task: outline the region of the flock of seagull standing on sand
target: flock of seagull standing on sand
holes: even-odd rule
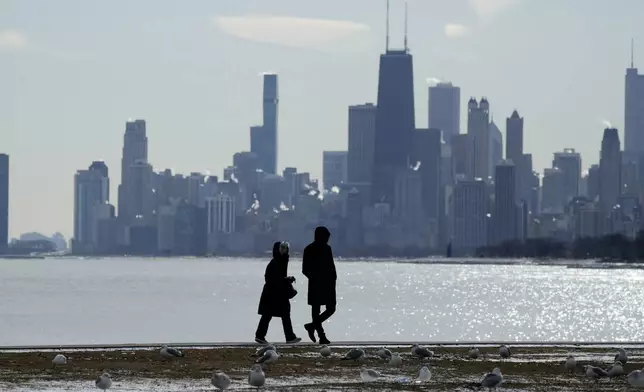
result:
[[[257,358],[249,372],[247,381],[249,386],[259,389],[265,385],[266,379],[264,368],[269,365],[276,362],[280,357],[276,346],[271,343],[257,350],[255,354]],[[614,358],[614,363],[607,369],[590,365],[584,365],[585,375],[596,383],[605,378],[610,380],[625,375],[623,366],[628,362],[628,356],[624,348],[619,348]],[[480,382],[480,387],[496,390],[504,382],[504,378],[499,367],[495,367],[491,372],[484,375]],[[387,361],[388,366],[394,368],[402,366],[403,360],[399,353],[393,352],[383,347],[376,350],[376,356]],[[223,372],[215,372],[212,377],[211,384],[220,391],[228,389],[232,384],[231,378]],[[634,370],[628,374],[626,378],[629,385],[635,388],[644,388],[644,370]],[[421,360],[430,359],[435,355],[432,351],[415,343],[411,348],[411,355]],[[360,379],[365,382],[373,382],[383,377],[382,373],[370,368],[362,367],[360,371]],[[358,362],[364,359],[366,355],[365,350],[361,348],[352,348],[344,356],[342,360]],[[160,350],[161,357],[165,359],[172,359],[184,357],[184,353],[179,349],[163,346]],[[103,373],[95,381],[95,386],[99,389],[105,391],[112,387],[112,379],[110,373]],[[425,383],[431,381],[432,373],[428,366],[422,366],[413,382],[418,383]],[[577,361],[574,356],[570,355],[566,359],[564,365],[567,371],[574,374],[577,368]],[[512,355],[510,347],[502,344],[499,348],[499,356],[503,359],[509,359]],[[52,361],[53,367],[67,364],[67,358],[62,354],[57,354]],[[466,355],[471,359],[478,359],[481,355],[478,348],[471,347]],[[323,357],[330,357],[332,353],[331,347],[324,344],[318,352]]]

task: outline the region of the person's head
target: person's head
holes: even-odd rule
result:
[[[289,251],[290,248],[289,243],[284,241],[285,242],[281,242],[279,248],[279,253],[282,255],[288,255]]]
[[[326,227],[322,226],[320,226],[315,229],[314,236],[315,243],[316,242],[324,243],[327,244],[331,235],[329,231]]]
[[[273,258],[276,258],[280,256],[280,251],[281,241],[278,241],[274,243],[272,251]]]

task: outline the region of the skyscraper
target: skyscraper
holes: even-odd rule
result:
[[[97,224],[97,214],[99,207],[109,202],[109,185],[108,168],[103,162],[97,161],[92,163],[87,170],[79,170],[76,174],[74,180],[74,240],[72,248],[74,252],[81,252],[92,251],[93,249]]]
[[[474,147],[473,151],[474,165],[474,177],[488,181],[491,174],[490,171],[491,148],[490,137],[489,104],[486,98],[482,98],[478,103],[475,98],[471,98],[468,103],[468,116],[467,133],[472,136]]]
[[[460,87],[453,86],[451,82],[441,82],[429,87],[428,118],[429,128],[438,129],[442,130],[442,140],[450,144],[452,136],[460,134]]]
[[[622,165],[621,150],[618,130],[614,128],[605,128],[601,145],[599,171],[599,179],[600,191],[599,195],[600,209],[604,214],[608,214],[618,202],[621,191],[621,169]]]
[[[496,167],[503,159],[503,136],[500,130],[493,120],[489,124],[489,138],[490,147],[489,156],[490,158],[488,162],[489,166],[489,172],[494,178],[496,171]]]
[[[438,224],[440,217],[441,165],[441,129],[417,129],[414,133],[413,144],[414,148],[413,161],[421,163],[418,170],[422,179],[422,193],[423,209],[427,218],[433,220]]]
[[[492,218],[494,223],[494,236],[496,244],[500,244],[517,239],[517,211],[516,188],[515,182],[516,180],[516,169],[514,163],[510,160],[504,160],[497,165],[495,169],[495,185],[494,210]]]
[[[127,184],[132,184],[131,177],[131,166],[138,161],[147,161],[148,157],[148,139],[146,133],[146,124],[145,120],[127,121],[124,137],[124,141],[122,153],[121,168],[121,183],[118,189],[118,211],[119,217],[129,221],[132,217],[128,203],[128,195],[130,191]]]
[[[347,182],[347,151],[323,151],[323,185],[325,189],[330,189],[335,186],[339,186],[342,184]]]
[[[347,175],[349,183],[371,183],[374,160],[375,126],[376,122],[377,107],[372,103],[367,103],[363,105],[349,106],[348,117],[348,146],[347,169]]]
[[[400,169],[409,168],[413,132],[415,128],[415,115],[413,73],[413,59],[408,49],[406,26],[405,22],[405,42],[403,50],[390,50],[389,45],[389,30],[387,24],[387,43],[385,53],[380,56],[377,109],[372,186],[372,202],[380,202],[393,203],[395,178]]]
[[[9,206],[9,156],[6,154],[0,154],[0,254],[6,253],[8,246],[8,228]]]
[[[567,148],[562,152],[558,152],[554,153],[554,158],[552,164],[553,167],[557,167],[563,172],[564,178],[563,194],[564,200],[562,201],[566,204],[579,195],[579,184],[581,177],[581,155],[574,150],[575,149]]]
[[[452,196],[452,215],[453,245],[454,249],[460,253],[470,254],[474,254],[478,248],[482,247],[487,245],[488,205],[487,183],[479,179],[473,180],[458,181],[455,186]]]
[[[632,57],[630,67],[626,69],[625,84],[625,108],[624,131],[624,149],[626,157],[628,161],[638,161],[639,157],[644,156],[644,75],[638,74],[638,69],[634,67],[634,63]]]
[[[251,126],[251,152],[257,154],[260,168],[265,172],[271,174],[277,174],[278,142],[278,110],[279,104],[278,81],[278,75],[274,74],[264,74],[263,89],[263,126]]]
[[[510,117],[506,119],[506,159],[509,159],[513,161],[515,165],[522,159],[523,151],[523,129],[524,123],[523,118],[519,116],[517,110],[514,110]]]

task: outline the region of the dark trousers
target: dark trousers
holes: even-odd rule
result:
[[[269,326],[272,316],[266,315],[262,315],[258,325],[257,330],[255,336],[259,338],[265,339]],[[284,333],[287,341],[294,339],[296,335],[294,333],[291,319],[289,314],[285,316],[281,317]]]
[[[324,335],[324,330],[322,326],[322,323],[332,316],[335,312],[336,308],[335,304],[331,305],[326,305],[324,312],[321,312],[321,305],[311,305],[312,316],[312,320],[318,334],[319,335]]]

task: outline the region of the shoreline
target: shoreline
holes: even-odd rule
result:
[[[434,351],[434,357],[422,361],[412,356],[408,345],[386,345],[391,351],[400,353],[403,360],[402,368],[392,368],[374,354],[379,344],[351,342],[365,349],[366,357],[360,364],[341,360],[351,345],[332,345],[333,354],[328,359],[319,355],[319,346],[301,344],[295,345],[278,345],[279,360],[265,369],[267,380],[265,390],[321,391],[331,388],[349,390],[417,390],[426,388],[409,382],[417,375],[420,366],[429,366],[432,372],[432,379],[426,386],[439,391],[477,389],[481,376],[499,366],[504,374],[504,388],[515,390],[542,390],[544,382],[551,390],[580,390],[592,385],[583,374],[583,364],[606,367],[612,364],[615,347],[628,347],[629,361],[624,367],[626,373],[644,367],[644,343],[632,348],[627,342],[617,346],[612,344],[590,343],[586,346],[573,343],[567,347],[526,343],[512,344],[512,357],[508,360],[500,359],[497,345],[487,344],[477,345],[481,353],[480,359],[468,359],[469,343],[452,346],[428,344],[428,348]],[[104,350],[71,350],[16,352],[0,351],[0,389],[8,391],[24,391],[54,387],[62,391],[94,388],[93,380],[104,371],[110,372],[115,384],[113,388],[134,391],[204,390],[210,388],[209,378],[215,370],[226,372],[233,380],[233,388],[247,388],[246,378],[250,367],[255,359],[254,354],[259,345],[223,346],[206,348],[184,348],[185,357],[170,361],[161,359],[158,347],[138,348],[116,347]],[[359,370],[363,365],[383,373],[382,379],[372,384],[360,381]],[[577,357],[577,369],[574,375],[567,374],[562,364],[569,353]],[[609,390],[627,386],[623,377],[612,381],[602,381],[596,389]],[[65,365],[53,367],[51,361],[57,353],[65,354],[69,362]]]

